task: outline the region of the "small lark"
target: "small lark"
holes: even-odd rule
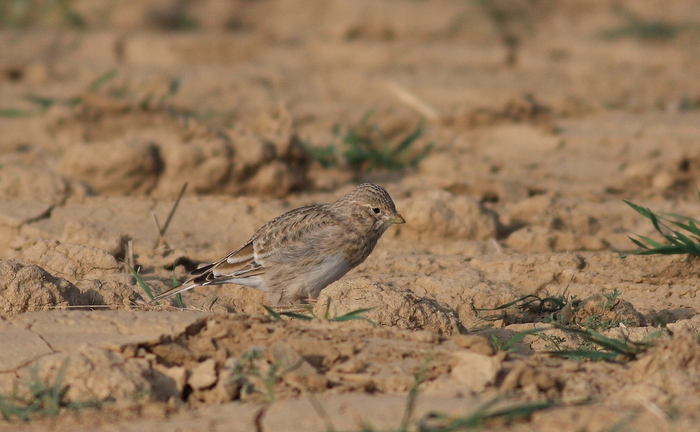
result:
[[[182,285],[164,292],[153,299],[158,300],[199,286],[231,283],[255,288],[268,293],[270,306],[295,304],[307,299],[316,299],[323,288],[336,281],[365,260],[373,250],[379,239],[391,225],[405,223],[386,190],[375,184],[367,183],[360,185],[334,203],[309,205],[291,210],[271,220],[256,232],[245,244],[222,259],[191,272],[193,276]]]

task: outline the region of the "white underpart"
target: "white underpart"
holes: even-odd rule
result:
[[[338,280],[346,274],[350,269],[343,253],[326,257],[321,264],[307,272],[304,278],[298,278],[297,282],[287,288],[287,297],[300,299],[306,297],[317,298],[321,290],[330,284]]]
[[[215,282],[218,284],[226,284],[230,283],[255,288],[261,290],[266,291],[266,287],[264,281],[261,276],[250,276],[248,277],[233,277],[229,279]]]

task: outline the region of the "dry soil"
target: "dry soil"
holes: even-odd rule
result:
[[[660,1],[270,0],[0,2],[0,404],[28,394],[30,383],[56,383],[64,392],[58,417],[0,420],[2,430],[64,431],[231,430],[251,431],[398,430],[417,375],[423,379],[408,427],[444,422],[429,412],[464,418],[489,403],[488,411],[525,403],[552,402],[553,406],[521,419],[488,421],[482,429],[510,431],[693,431],[700,423],[699,263],[682,256],[632,256],[622,259],[619,253],[634,248],[628,234],[655,236],[652,225],[624,203],[625,199],[656,210],[700,218],[700,4],[697,0]],[[183,294],[184,311],[172,300],[151,307],[124,262],[134,265],[154,292],[161,292],[198,263],[216,259],[240,245],[264,222],[295,206],[335,200],[361,181],[379,182],[390,192],[407,224],[389,229],[368,261],[323,291],[309,322],[266,312],[262,293],[236,286],[197,289]],[[341,139],[368,114],[392,147],[423,125],[406,158],[427,154],[416,166],[396,171],[355,167],[341,157],[337,166],[325,167],[310,155],[309,147],[347,149]],[[633,360],[608,362],[561,359],[547,353],[562,346],[587,347],[577,336],[554,329],[504,348],[509,338],[523,330],[548,327],[552,318],[577,327],[597,328],[610,337],[637,340],[656,336],[653,348]],[[569,305],[552,317],[552,300],[538,308],[485,311],[527,296],[563,298]],[[334,321],[330,319],[367,307],[366,320]],[[185,181],[189,185],[162,237],[156,225],[163,228]]]

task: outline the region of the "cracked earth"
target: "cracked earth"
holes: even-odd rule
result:
[[[460,418],[497,399],[497,408],[550,401],[553,405],[522,419],[487,422],[483,430],[524,431],[694,431],[700,419],[700,363],[697,260],[679,256],[619,256],[633,247],[628,234],[656,237],[653,227],[622,199],[659,211],[699,218],[700,136],[700,9],[697,2],[542,1],[538,2],[283,1],[97,2],[74,0],[65,4],[85,21],[80,31],[61,22],[61,8],[37,13],[30,25],[13,28],[0,18],[0,318],[0,396],[29,396],[29,381],[60,382],[65,406],[56,418],[0,419],[2,431],[175,430],[247,431],[398,430],[416,375],[423,379],[408,428],[414,429],[433,412]],[[198,288],[183,294],[184,310],[172,300],[151,307],[124,262],[132,263],[156,294],[200,263],[215,260],[239,246],[266,221],[294,207],[337,199],[362,180],[380,183],[390,192],[407,223],[388,231],[367,261],[322,292],[309,321],[276,317],[265,310],[263,293],[235,285]],[[656,336],[654,348],[630,361],[575,361],[548,355],[553,343],[581,344],[573,335],[551,328],[547,339],[531,334],[504,350],[502,345],[519,332],[551,326],[549,312],[488,310],[526,296],[569,298],[556,317],[567,324],[614,323],[601,331],[609,337],[638,341]],[[347,163],[325,168],[307,150],[341,144],[333,131],[355,125],[368,113],[394,144],[423,124],[423,132],[413,144],[410,157],[429,149],[417,166],[396,171],[354,169]],[[661,23],[676,29],[668,39],[634,33],[634,23]],[[160,232],[186,181],[189,185],[163,236]],[[332,321],[362,308],[366,320]],[[191,21],[197,28],[172,29]]]

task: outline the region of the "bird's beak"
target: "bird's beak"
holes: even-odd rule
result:
[[[399,214],[397,213],[392,216],[392,217],[388,219],[388,222],[392,224],[403,224],[406,222],[405,219]]]

